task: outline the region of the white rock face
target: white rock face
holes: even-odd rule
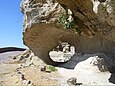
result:
[[[33,25],[31,24],[40,23],[50,23],[55,22],[57,14],[59,14],[63,12],[64,12],[64,10],[57,2],[53,2],[53,0],[43,0],[45,1],[38,0],[40,1],[34,0],[23,0],[21,4],[21,8],[23,13],[24,13],[24,28],[27,29],[25,28],[29,28]]]
[[[65,62],[71,59],[71,58],[74,54],[70,52],[66,53],[61,52],[51,51],[49,54],[51,59],[56,62]]]
[[[72,77],[76,77],[77,79],[77,83],[82,83],[83,86],[86,85],[109,85],[114,86],[114,83],[110,82],[109,83],[110,76],[111,78],[112,73],[110,73],[107,66],[111,66],[112,63],[114,66],[115,67],[114,61],[113,63],[105,54],[86,54],[82,55],[80,54],[75,54],[75,57],[70,60],[71,61],[63,65],[63,66],[67,68],[58,68],[59,73],[63,76],[63,79],[61,79],[65,81],[62,84],[66,83],[67,79]],[[73,69],[66,69],[69,68],[71,65],[71,68],[73,64],[74,65]],[[62,86],[64,86],[63,84]]]
[[[98,0],[94,0],[96,1],[92,0],[93,4],[93,10],[97,15],[98,11],[98,7],[100,3]]]

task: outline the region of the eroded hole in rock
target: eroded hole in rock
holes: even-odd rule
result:
[[[71,56],[72,58],[75,53],[75,47],[67,42],[63,42],[59,43],[59,45],[57,47],[53,48],[53,50],[49,52],[49,55],[51,59],[55,62],[66,62],[71,59]]]

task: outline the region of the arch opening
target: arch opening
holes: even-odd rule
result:
[[[55,62],[67,62],[68,61],[74,56],[75,52],[75,47],[67,42],[61,42],[57,45],[59,46],[54,47],[49,53],[50,58]]]

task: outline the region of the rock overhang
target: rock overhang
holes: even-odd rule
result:
[[[105,52],[110,53],[108,52],[113,52],[114,54],[115,48],[115,30],[114,21],[113,21],[115,17],[113,15],[115,10],[113,9],[109,19],[109,20],[104,17],[108,14],[103,14],[103,12],[98,6],[99,12],[96,14],[93,10],[93,2],[97,1],[85,0],[86,1],[76,0],[78,1],[70,0],[56,0],[58,1],[52,0],[23,0],[21,6],[22,10],[24,14],[24,30],[23,34],[24,44],[28,46],[29,48],[33,50],[34,53],[48,64],[53,63],[51,59],[49,59],[49,54],[48,56],[49,51],[53,49],[56,45],[57,46],[59,41],[66,42],[70,43],[75,46],[77,52],[88,53]],[[72,31],[70,30],[65,30],[62,28],[57,27],[56,24],[57,17],[62,13],[66,13],[66,12],[68,8],[69,9],[72,11],[77,19],[79,19],[83,22],[79,23],[77,23],[80,29],[81,27],[84,32],[84,33],[88,31],[93,32],[96,34],[93,38],[88,38],[87,34],[86,35],[84,34],[81,36],[80,36]],[[108,4],[112,6],[114,8],[113,3],[115,1],[111,0],[105,0],[109,2]],[[65,4],[67,8],[67,9],[63,7]],[[112,21],[114,22],[110,24],[110,21]],[[88,29],[83,28],[85,27],[88,27]],[[96,28],[96,32],[95,30]]]

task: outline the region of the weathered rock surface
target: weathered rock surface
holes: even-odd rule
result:
[[[115,66],[115,59],[114,62],[108,57],[104,54],[103,53],[91,54],[85,54],[83,55],[79,53],[76,53],[72,59],[70,59],[70,61],[62,65],[62,66],[66,67],[64,68],[61,67],[57,68],[59,73],[61,74],[63,78],[61,79],[62,81],[60,86],[67,86],[65,82],[70,78],[69,83],[68,82],[66,83],[70,84],[69,86],[74,86],[78,85],[82,86],[97,85],[107,85],[114,86],[115,84],[115,68],[112,67]],[[72,85],[72,80],[75,82],[73,79],[70,79],[72,77],[76,77],[77,78],[77,82],[76,85]]]
[[[68,79],[67,82],[69,86],[75,86],[77,83],[77,78],[76,77],[72,77]]]
[[[66,0],[56,0],[58,1],[52,0],[23,0],[21,4],[21,8],[23,13],[24,13],[24,29],[23,36],[24,44],[28,46],[35,54],[45,62],[48,64],[57,64],[59,63],[55,63],[49,58],[49,54],[50,50],[51,50],[59,44],[59,41],[71,43],[70,44],[76,47],[76,52],[89,53],[94,53],[101,52],[106,53],[113,56],[115,55],[115,1],[113,0]],[[73,12],[74,16],[74,19],[78,19],[74,21],[76,21],[76,26],[81,29],[84,33],[80,36],[74,32],[70,30],[64,30],[61,28],[57,27],[56,22],[58,16],[62,13],[66,13],[67,9],[69,9]],[[94,37],[91,36],[95,35],[94,36]]]

